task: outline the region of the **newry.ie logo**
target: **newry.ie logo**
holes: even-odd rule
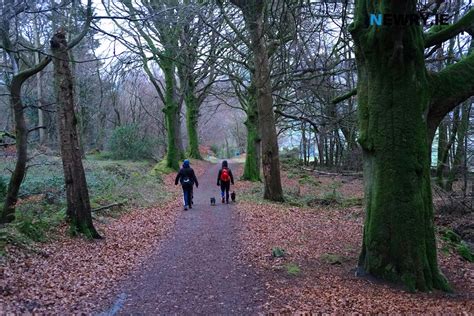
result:
[[[441,25],[448,25],[449,15],[447,14],[431,14],[422,12],[418,12],[413,14],[386,14],[376,13],[370,14],[370,25],[381,26],[399,26],[422,25],[426,26]]]

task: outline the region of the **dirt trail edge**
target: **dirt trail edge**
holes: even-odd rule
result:
[[[100,315],[121,315],[136,314],[155,315],[160,314],[167,315],[174,314],[185,315],[189,314],[222,315],[236,314],[241,315],[257,314],[266,297],[264,287],[255,271],[250,267],[243,266],[236,258],[238,254],[237,220],[233,205],[220,204],[220,194],[216,182],[219,165],[213,165],[199,180],[200,187],[194,190],[194,205],[192,210],[181,212],[174,229],[156,252],[152,254],[144,265],[122,283],[114,304]],[[217,206],[210,206],[210,197],[216,197]]]

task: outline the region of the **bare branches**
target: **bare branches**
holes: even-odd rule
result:
[[[279,110],[274,110],[275,113],[287,118],[300,121],[309,123],[314,129],[317,132],[319,132],[318,124],[310,119],[306,117],[302,116],[297,116],[285,113]]]

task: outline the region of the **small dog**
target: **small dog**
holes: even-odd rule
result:
[[[231,198],[232,202],[235,202],[236,200],[236,194],[234,190],[231,194]]]
[[[211,206],[215,206],[216,204],[216,199],[213,197],[211,197],[210,200]]]

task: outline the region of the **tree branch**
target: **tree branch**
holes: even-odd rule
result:
[[[354,88],[354,89],[348,92],[347,93],[337,97],[331,101],[334,104],[336,104],[350,98],[351,97],[357,94],[357,89]]]
[[[10,133],[11,132],[4,131],[0,131],[0,137],[7,137],[12,139],[16,139],[16,136],[15,135]]]
[[[432,140],[436,130],[443,117],[451,111],[462,102],[474,95],[474,53],[472,53],[460,61],[447,67],[438,73],[431,75],[430,85],[432,93],[430,105],[427,118],[429,139]]]
[[[459,21],[453,24],[444,26],[436,26],[430,29],[425,35],[425,49],[435,45],[440,44],[445,41],[450,39],[462,32],[470,30],[474,27],[474,9],[470,9]]]
[[[318,134],[319,132],[318,125],[314,122],[308,118],[303,116],[298,116],[287,114],[279,110],[274,110],[274,113],[281,115],[281,116],[295,120],[302,121],[309,123],[315,130]]]
[[[0,147],[5,147],[6,148],[7,147],[16,145],[16,143],[0,143]]]
[[[88,0],[87,4],[86,15],[86,19],[85,23],[81,32],[70,41],[68,45],[68,49],[71,49],[79,43],[85,36],[88,33],[93,16],[92,15],[92,0]]]
[[[38,126],[33,128],[32,128],[28,130],[28,133],[30,133],[40,129],[45,129],[48,127],[44,126]]]
[[[52,59],[50,56],[48,56],[44,58],[39,63],[34,66],[22,71],[15,75],[12,79],[12,86],[14,81],[16,81],[22,84],[23,84],[23,82],[29,78],[42,70],[49,64]]]

